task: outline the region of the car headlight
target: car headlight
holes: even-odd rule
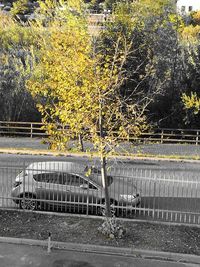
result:
[[[125,200],[129,202],[133,201],[136,197],[137,196],[131,195],[123,194],[119,196],[124,200]]]

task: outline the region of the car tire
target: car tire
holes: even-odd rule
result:
[[[25,194],[24,198],[23,195],[20,201],[20,208],[24,210],[36,210],[37,208],[37,204],[36,197],[34,195],[30,194]]]

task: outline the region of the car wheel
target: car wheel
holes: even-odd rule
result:
[[[26,210],[36,210],[37,208],[37,202],[34,195],[25,195],[25,197],[22,197],[21,201],[20,199],[20,208]]]

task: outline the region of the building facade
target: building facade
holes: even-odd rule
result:
[[[200,10],[200,0],[177,0],[177,8],[178,12],[184,13],[188,13],[193,11],[197,11]]]

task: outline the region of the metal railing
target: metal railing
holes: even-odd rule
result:
[[[135,137],[130,135],[129,141],[136,143],[152,143],[171,144],[175,143],[184,144],[193,144],[197,145],[200,144],[200,129],[179,129],[165,128],[161,129],[157,128],[159,129],[154,129],[148,132],[142,133],[139,137]],[[48,137],[44,129],[44,124],[39,122],[24,122],[0,121],[0,136],[11,136],[36,137]]]
[[[30,165],[26,162],[22,162],[19,164],[9,163],[1,165],[0,170],[0,208],[3,209],[13,208],[36,209],[57,211],[69,213],[79,213],[100,215],[104,208],[104,192],[98,167],[93,169],[88,173],[86,166],[63,162],[37,163]],[[109,190],[112,206],[111,206],[117,216],[128,218],[181,223],[196,224],[200,224],[200,183],[198,175],[192,175],[186,171],[182,172],[177,175],[175,173],[154,172],[150,170],[130,168],[121,168],[109,168]]]
[[[164,143],[185,143],[194,144],[198,145],[200,142],[199,133],[200,135],[200,130],[198,129],[181,129],[163,128],[161,129],[157,128],[159,129],[154,129],[154,131],[146,133],[142,133],[138,140],[143,141],[155,142]]]
[[[34,137],[42,136],[45,137],[46,135],[44,128],[43,130],[44,124],[40,122],[20,122],[4,121],[0,121],[0,136],[15,136]]]

